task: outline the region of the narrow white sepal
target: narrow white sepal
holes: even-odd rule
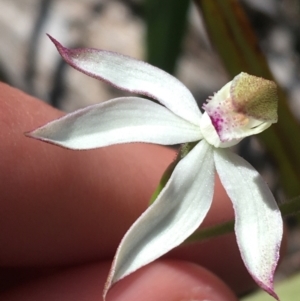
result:
[[[115,144],[133,142],[145,142],[169,145],[200,140],[202,137],[200,128],[190,123],[174,114],[166,108],[160,105],[143,98],[130,97],[118,98],[82,109],[51,122],[42,127],[35,130],[29,134],[29,136],[68,148],[73,149],[91,149]]]
[[[70,49],[66,48],[53,38],[49,36],[54,43],[64,60],[74,68],[90,76],[104,81],[120,89],[148,96],[157,100],[167,107],[177,115],[195,124],[199,125],[201,113],[194,98],[191,93],[181,82],[171,75],[160,69],[144,62],[122,55],[112,52],[89,48],[77,49]]]
[[[240,252],[245,265],[255,281],[274,298],[278,299],[273,287],[273,280],[274,274],[279,258],[279,251],[281,243],[283,231],[283,224],[281,214],[274,198],[269,188],[257,171],[247,162],[243,159],[229,150],[223,149],[216,149],[214,154],[216,169],[224,187],[233,203],[235,214],[235,231]]]
[[[169,181],[157,199],[139,218],[131,227],[125,235],[119,246],[112,265],[107,281],[104,292],[104,299],[107,292],[112,285],[119,280],[158,258],[180,244],[197,229],[202,222],[208,211],[212,202],[214,186],[214,167],[212,147],[202,139],[187,156],[178,163]]]

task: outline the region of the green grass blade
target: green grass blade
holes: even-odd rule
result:
[[[147,61],[151,64],[156,66],[172,74],[174,73],[176,65],[176,61],[180,52],[182,40],[185,32],[187,19],[187,14],[190,1],[188,0],[145,0],[145,16],[147,27],[146,45],[147,49]]]

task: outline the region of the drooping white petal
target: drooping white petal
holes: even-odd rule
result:
[[[243,159],[230,151],[225,149],[216,149],[214,154],[216,168],[222,183],[233,203],[236,218],[235,223],[235,229],[238,245],[245,265],[256,282],[265,290],[274,297],[278,298],[273,289],[273,278],[279,257],[279,250],[281,242],[283,230],[282,218],[275,200],[270,190],[267,185],[256,170],[247,162]]]
[[[187,156],[178,163],[169,181],[157,199],[139,218],[131,227],[124,237],[119,246],[113,262],[104,292],[104,298],[111,285],[131,273],[143,266],[153,261],[181,243],[198,228],[209,210],[212,201],[214,185],[214,167],[212,147],[202,139]]]
[[[120,89],[126,90],[131,92],[149,96],[157,100],[167,107],[177,115],[195,124],[199,124],[201,113],[197,105],[195,100],[189,90],[179,81],[174,77],[164,71],[144,62],[125,56],[116,53],[89,48],[79,49],[69,49],[64,47],[57,41],[53,38],[49,36],[54,43],[64,60],[70,65],[76,69],[90,76],[104,81]]]
[[[160,105],[145,99],[134,97],[127,97],[125,98],[119,98],[95,105],[84,108],[47,124],[31,132],[29,136],[68,148],[73,149],[91,149],[115,144],[131,142],[144,142],[168,145],[200,140],[201,136],[200,128],[190,123],[174,114],[166,108]]]

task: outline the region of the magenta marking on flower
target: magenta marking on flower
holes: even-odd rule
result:
[[[214,127],[218,133],[222,131],[224,123],[224,119],[220,116],[222,115],[218,113],[215,113],[210,116],[212,123]]]

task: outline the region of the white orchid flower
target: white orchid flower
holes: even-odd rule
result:
[[[243,73],[237,76],[204,104],[205,114],[201,113],[194,98],[187,88],[174,77],[161,70],[146,63],[115,53],[93,49],[67,49],[52,38],[59,52],[69,65],[90,76],[102,80],[121,89],[151,97],[159,101],[161,105],[139,97],[130,97],[118,98],[82,109],[51,122],[31,132],[29,136],[68,148],[79,150],[97,148],[121,143],[142,142],[170,145],[197,142],[195,146],[176,166],[168,182],[155,201],[138,219],[126,233],[117,250],[108,278],[104,293],[104,297],[111,286],[119,280],[158,258],[180,244],[200,226],[210,207],[213,199],[215,171],[217,171],[223,185],[233,204],[235,215],[235,233],[241,255],[247,269],[259,286],[278,299],[273,287],[273,276],[278,261],[283,229],[281,214],[273,196],[268,187],[257,171],[243,159],[227,148],[236,144],[244,138],[261,132],[277,121],[277,106],[276,85],[270,81]]]

